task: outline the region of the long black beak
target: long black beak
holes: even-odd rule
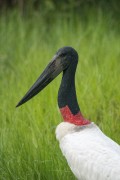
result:
[[[68,61],[67,61],[61,57],[60,57],[57,55],[55,55],[52,60],[48,65],[43,72],[36,81],[33,85],[28,91],[25,95],[16,106],[17,107],[23,104],[29,100],[36,95],[43,89],[56,77],[65,69],[66,69],[68,65]]]

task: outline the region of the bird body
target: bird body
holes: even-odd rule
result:
[[[67,161],[71,170],[79,180],[120,180],[120,146],[109,138],[104,134],[102,132],[99,128],[98,126],[93,123],[87,125],[79,126],[66,122],[62,122],[57,126],[56,131],[56,137],[59,141],[61,150]]]
[[[120,180],[120,146],[112,140],[102,133],[102,132],[95,124],[84,118],[82,114],[79,106],[77,100],[75,85],[75,74],[77,66],[78,60],[78,55],[76,51],[71,47],[65,47],[60,49],[59,49],[51,61],[37,80],[17,105],[17,107],[21,105],[26,102],[37,94],[43,89],[56,77],[63,71],[63,75],[61,83],[58,94],[58,105],[62,116],[64,121],[57,127],[56,132],[56,136],[59,141],[61,150],[63,154],[66,158],[69,165],[72,171],[79,180]]]

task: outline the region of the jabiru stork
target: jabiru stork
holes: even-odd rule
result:
[[[75,74],[78,61],[78,54],[74,48],[70,47],[64,47],[59,49],[55,55],[52,60],[45,69],[37,80],[17,105],[17,107],[21,105],[29,100],[43,89],[57,76],[63,71],[63,75],[61,83],[58,94],[58,105],[64,121],[57,126],[56,131],[56,137],[59,141],[61,150],[67,161],[70,168],[78,180],[120,180],[120,146],[115,142],[104,134],[97,125],[90,121],[84,118],[80,110],[77,100],[76,92],[75,87]]]

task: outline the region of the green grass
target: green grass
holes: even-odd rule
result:
[[[85,116],[86,117],[98,124],[101,129],[116,142],[120,143],[120,41],[119,28],[117,22],[109,15],[102,14],[102,12],[98,12],[96,15],[91,13],[86,18],[80,17],[63,18],[59,14],[55,20],[49,24],[45,22],[43,17],[37,14],[32,16],[33,17],[24,19],[14,12],[0,18],[0,97],[0,179],[3,180],[61,180],[74,180],[75,178],[71,172],[59,148],[58,143],[55,138],[55,127],[62,121],[57,104],[57,94],[61,79],[61,75],[37,96],[27,103],[16,110],[15,106],[21,98],[31,86],[59,48],[68,45],[73,47],[79,52],[79,62],[76,77],[76,85],[78,100],[82,111]]]

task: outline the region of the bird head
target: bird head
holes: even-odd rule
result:
[[[69,68],[69,66],[75,63],[77,64],[78,60],[78,55],[76,51],[71,47],[63,47],[58,50],[50,62],[42,73],[36,81],[24,96],[19,102],[16,106],[17,107],[23,104],[39,93],[42,90],[53,80],[63,71],[64,71]]]

